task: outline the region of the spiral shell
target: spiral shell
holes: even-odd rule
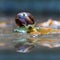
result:
[[[21,27],[25,25],[28,26],[26,25],[30,25],[34,24],[34,17],[32,16],[33,15],[27,12],[20,12],[22,13],[18,13],[15,19],[15,21],[17,25],[17,26]]]

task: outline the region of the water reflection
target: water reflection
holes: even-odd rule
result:
[[[14,43],[16,48],[24,47],[25,46],[29,46],[27,48],[31,47],[32,46],[32,48],[30,48],[29,52],[31,49],[31,52],[33,47],[33,49],[36,48],[37,48],[38,51],[38,48],[43,47],[53,48],[60,47],[60,39],[59,34],[55,34],[51,35],[52,34],[48,35],[37,35],[35,38],[34,35],[26,34],[22,35],[24,34],[20,34],[20,37],[13,40],[13,44]],[[21,46],[21,44],[22,44],[22,45]]]

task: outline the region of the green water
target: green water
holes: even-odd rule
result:
[[[12,50],[6,50],[0,51],[0,60],[60,60],[60,48],[48,49],[50,48],[40,48],[40,49],[33,51],[30,53],[23,53],[25,54],[21,53],[18,53]]]

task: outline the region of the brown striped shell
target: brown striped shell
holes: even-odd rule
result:
[[[30,25],[34,24],[34,17],[32,16],[33,15],[27,12],[20,12],[22,13],[18,13],[15,19],[15,21],[17,25],[17,26],[21,27],[25,25]]]

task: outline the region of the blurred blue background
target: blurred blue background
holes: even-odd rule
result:
[[[60,0],[0,0],[0,14],[3,15],[14,15],[19,12],[24,11],[30,12],[31,13],[35,15],[53,15],[51,14],[56,15],[60,15]]]
[[[23,12],[24,11],[32,13],[35,17],[38,17],[36,19],[38,18],[39,19],[40,16],[46,16],[45,18],[42,18],[44,20],[46,19],[46,17],[51,16],[53,17],[53,16],[57,18],[58,17],[60,18],[60,0],[0,0],[0,16],[13,16],[13,18],[15,18],[15,15],[20,12]],[[37,49],[36,48],[31,53],[27,53],[27,54],[21,54],[21,53],[17,53],[13,50],[12,52],[11,50],[2,50],[2,51],[0,51],[0,60],[60,60],[60,48],[53,48],[54,49],[44,48],[44,47],[41,47],[40,49]],[[9,23],[10,23],[10,20],[13,25],[12,20],[14,20],[14,19],[12,19],[11,17],[9,18],[9,17],[7,17],[7,18],[3,17],[4,18],[4,20],[7,20],[6,22],[9,20]],[[1,19],[1,17],[0,17],[0,20],[3,20],[3,19]],[[8,18],[8,19],[7,18]],[[11,29],[11,28],[10,29]],[[8,29],[7,29],[8,30]],[[5,31],[4,32],[5,32]]]

